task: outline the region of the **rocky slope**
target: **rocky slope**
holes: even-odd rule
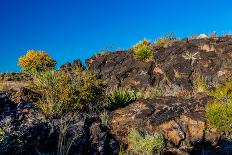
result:
[[[232,72],[232,37],[228,36],[219,38],[189,39],[177,41],[167,48],[159,48],[153,45],[154,60],[149,62],[143,62],[135,60],[132,50],[108,53],[94,56],[86,61],[89,69],[93,70],[102,78],[109,82],[110,87],[118,86],[123,87],[128,87],[137,91],[144,92],[152,87],[163,93],[154,99],[139,99],[127,106],[110,112],[109,117],[109,127],[103,126],[98,115],[88,115],[84,113],[73,114],[69,113],[61,118],[47,118],[36,108],[32,104],[36,99],[32,97],[40,95],[23,87],[0,92],[0,124],[7,132],[4,143],[0,145],[0,150],[1,154],[12,154],[16,153],[27,154],[35,154],[53,152],[56,150],[58,145],[63,145],[59,148],[66,148],[70,146],[70,154],[119,154],[119,145],[130,146],[127,136],[131,127],[135,128],[142,132],[154,133],[158,131],[162,133],[165,139],[166,147],[163,154],[232,154],[232,145],[231,140],[213,130],[207,129],[207,122],[205,116],[205,107],[212,99],[204,89],[202,83],[206,84],[208,89],[213,89],[225,81],[231,78]],[[61,68],[71,70],[73,64],[67,63]],[[78,60],[73,63],[74,66],[83,67]],[[69,143],[64,143],[65,139],[69,139]]]
[[[150,87],[154,87],[161,90],[163,95],[155,100],[139,100],[131,104],[127,107],[112,112],[111,121],[111,131],[118,140],[128,144],[127,140],[128,130],[131,126],[143,131],[147,131],[154,132],[158,130],[163,133],[167,142],[167,146],[172,153],[180,154],[184,152],[188,152],[194,154],[220,154],[228,154],[232,153],[231,144],[227,139],[215,132],[207,130],[205,115],[205,105],[212,100],[202,89],[200,82],[206,83],[210,89],[213,89],[223,82],[231,78],[232,72],[232,38],[228,36],[229,37],[189,40],[184,40],[176,42],[170,47],[166,48],[161,48],[153,47],[154,56],[154,60],[150,62],[139,62],[134,59],[132,50],[124,51],[120,51],[113,53],[108,53],[103,56],[95,56],[87,61],[88,66],[100,75],[104,79],[108,80],[111,86],[131,87],[136,90],[144,90]]]

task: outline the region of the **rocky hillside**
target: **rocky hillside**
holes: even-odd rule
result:
[[[138,92],[140,97],[130,101],[128,105],[113,109],[105,109],[103,113],[70,112],[61,117],[53,117],[47,118],[33,103],[40,97],[40,93],[28,89],[23,86],[17,89],[13,88],[0,92],[0,116],[1,130],[5,132],[4,139],[0,144],[0,152],[3,154],[36,154],[56,152],[58,154],[65,154],[64,149],[70,154],[128,154],[127,150],[132,150],[134,146],[130,138],[130,133],[132,128],[137,130],[141,135],[161,133],[164,143],[162,149],[154,150],[152,154],[232,154],[232,144],[227,132],[219,132],[217,129],[209,127],[206,115],[206,106],[215,99],[209,94],[226,82],[231,81],[232,69],[232,36],[218,37],[195,39],[190,39],[174,41],[167,47],[160,47],[152,45],[152,52],[154,56],[151,61],[139,61],[134,58],[134,50],[112,52],[96,55],[86,61],[89,70],[93,70],[101,79],[108,81],[109,86],[108,90],[117,87],[123,87]],[[62,66],[62,70],[72,70],[72,64],[68,63]],[[61,143],[60,137],[67,138],[69,143]],[[78,60],[73,63],[84,69]],[[133,154],[146,154],[140,151]],[[108,112],[102,120],[104,112]],[[57,152],[57,146],[62,149]]]

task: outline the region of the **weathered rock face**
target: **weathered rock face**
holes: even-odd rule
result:
[[[204,107],[207,103],[208,97],[204,97],[196,101],[192,98],[193,99],[186,100],[175,97],[164,97],[166,98],[161,98],[154,100],[139,100],[132,104],[124,108],[117,110],[112,113],[112,130],[116,136],[119,135],[119,137],[126,137],[128,133],[128,127],[136,127],[140,128],[145,131],[149,131],[151,132],[160,129],[166,136],[175,146],[179,146],[181,141],[187,139],[185,135],[186,135],[187,130],[192,132],[192,141],[194,141],[194,138],[202,137],[203,135],[202,131],[198,131],[193,128],[195,127],[190,125],[194,123],[196,128],[201,128],[201,130],[204,130],[205,125],[203,116],[204,112]],[[180,131],[184,128],[186,131]],[[123,140],[125,143],[126,139]],[[183,126],[186,124],[188,126]]]
[[[150,62],[142,62],[134,60],[133,51],[120,51],[112,53],[108,53],[103,56],[97,56],[93,57],[87,61],[88,67],[103,77],[103,79],[109,80],[110,85],[113,86],[117,85],[125,87],[130,87],[137,89],[139,89],[150,86],[156,86],[165,90],[165,96],[175,96],[180,95],[185,96],[193,91],[193,81],[195,76],[202,75],[207,84],[214,86],[226,79],[232,74],[232,37],[225,37],[221,38],[216,38],[180,41],[176,42],[173,46],[166,48],[153,48],[154,56],[154,60]]]
[[[140,131],[145,132],[153,133],[158,132],[162,133],[166,141],[166,153],[170,153],[179,154],[183,153],[200,154],[204,152],[207,154],[217,153],[221,154],[225,153],[226,148],[228,152],[232,152],[231,148],[232,144],[227,142],[227,145],[222,144],[220,140],[223,140],[223,135],[221,135],[215,131],[208,130],[206,125],[205,114],[205,106],[212,98],[206,96],[199,98],[183,99],[176,97],[164,97],[153,100],[146,100],[142,99],[135,102],[124,108],[119,109],[111,113],[111,131],[118,141],[128,144],[128,135],[132,127]],[[219,148],[221,149],[214,149]]]

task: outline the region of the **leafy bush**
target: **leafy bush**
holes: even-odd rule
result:
[[[143,137],[137,130],[133,129],[132,129],[129,135],[129,150],[134,153],[137,154],[146,154],[148,155],[153,154],[154,151],[159,152],[163,150],[165,143],[164,145],[164,140],[162,135],[157,133],[156,133],[152,135],[146,134]]]
[[[175,34],[173,33],[168,33],[166,36],[162,37],[157,40],[156,39],[155,45],[160,48],[166,48],[170,46],[176,39]]]
[[[68,111],[82,110],[92,110],[93,106],[98,106],[103,101],[106,85],[106,83],[98,79],[96,75],[91,71],[85,71],[78,69],[71,73],[67,73],[62,71],[57,72],[53,71],[49,71],[38,74],[34,78],[32,86],[35,90],[42,92],[42,97],[37,104],[46,116],[59,116]]]
[[[130,103],[134,101],[139,98],[139,95],[135,92],[131,90],[130,90],[120,87],[121,88],[116,88],[112,89],[108,95],[107,94],[108,102],[108,108],[112,109],[121,108],[126,106]]]
[[[215,98],[214,102],[207,105],[206,110],[207,121],[208,121],[210,127],[213,127],[217,129],[218,131],[223,132],[232,132],[232,82],[227,82],[222,86],[219,87],[214,91],[209,94]]]
[[[151,61],[153,58],[153,54],[151,45],[149,41],[144,39],[145,40],[141,41],[134,46],[133,48],[134,52],[134,56],[136,60],[141,61]]]
[[[24,72],[33,73],[43,71],[50,70],[54,68],[56,64],[56,63],[50,56],[43,51],[41,51],[29,50],[25,56],[19,58],[18,62],[18,66],[21,67],[22,71]]]

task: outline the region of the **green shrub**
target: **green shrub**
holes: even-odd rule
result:
[[[216,128],[219,132],[232,132],[232,103],[226,104],[224,104],[216,102],[208,105],[207,104],[206,111],[207,120],[208,122],[210,127]]]
[[[168,34],[163,37],[162,37],[157,40],[156,39],[155,46],[156,46],[160,48],[166,48],[170,46],[176,39],[175,34],[173,33],[168,33]]]
[[[99,107],[100,102],[104,100],[103,98],[105,93],[106,83],[97,78],[97,76],[91,71],[86,72],[80,69],[77,69],[71,73],[67,73],[62,71],[57,72],[55,71],[49,71],[37,74],[34,78],[32,88],[36,90],[41,92],[42,97],[37,104],[39,108],[43,111],[46,116],[59,116],[68,111],[81,110],[92,110],[93,105],[98,105]]]
[[[111,90],[107,96],[108,102],[108,108],[112,109],[121,108],[126,106],[130,103],[134,101],[139,98],[139,97],[138,93],[134,92],[135,91],[129,90],[121,87],[119,88],[115,88]]]
[[[209,126],[215,128],[220,132],[232,132],[232,82],[226,82],[225,84],[217,88],[215,88],[217,89],[209,94],[215,98],[215,99],[213,102],[213,103],[208,104],[206,108],[206,113],[207,119]]]
[[[224,103],[232,103],[232,82],[225,82],[225,84],[216,88],[217,89],[209,94],[214,97],[217,101]]]
[[[163,150],[165,143],[164,145],[164,140],[162,135],[158,133],[152,134],[153,135],[147,134],[144,135],[144,136],[140,134],[137,130],[133,129],[132,129],[129,135],[129,140],[128,138],[129,144],[129,149],[132,153],[139,154],[144,154],[148,155],[153,154],[154,151],[159,152]]]
[[[151,45],[149,41],[144,39],[145,40],[141,41],[134,46],[133,48],[134,52],[134,56],[136,60],[141,61],[151,61],[153,58],[153,53]]]

